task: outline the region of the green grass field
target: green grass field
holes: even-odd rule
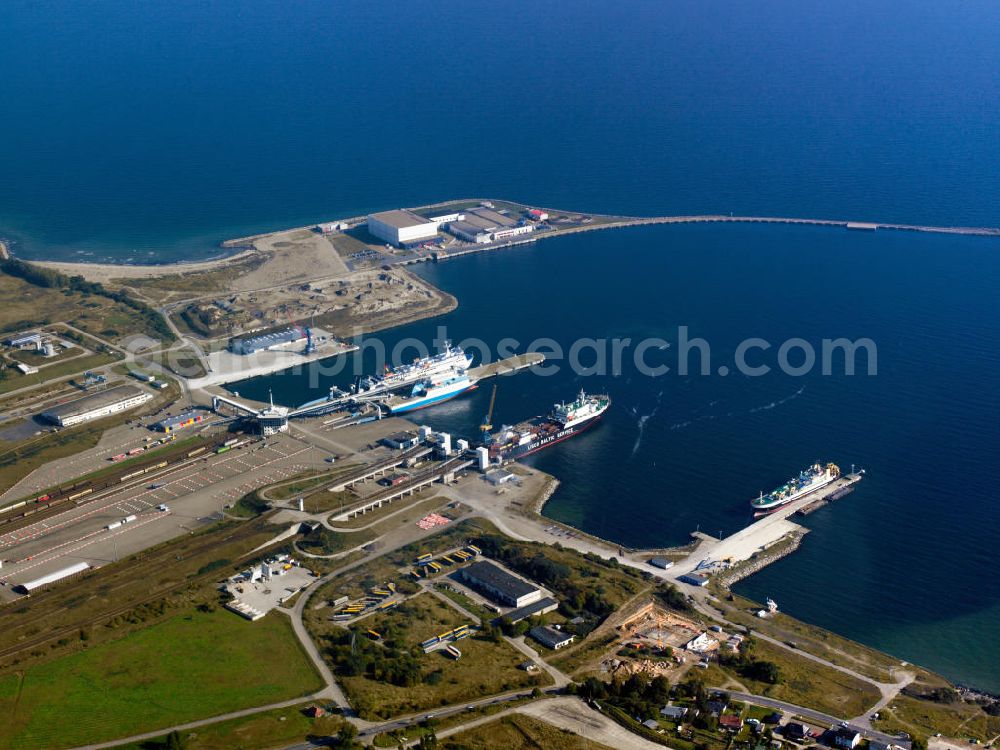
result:
[[[182,734],[187,740],[186,750],[219,750],[223,748],[238,748],[242,750],[264,750],[304,740],[307,736],[333,736],[338,732],[344,720],[338,716],[329,716],[313,719],[304,714],[305,709],[313,705],[322,705],[318,703],[304,703],[291,707],[262,712],[251,716],[210,724]],[[146,741],[120,746],[122,750],[149,750],[150,743]],[[166,737],[155,740],[165,746]]]
[[[296,640],[287,618],[275,613],[253,624],[221,609],[209,613],[194,612],[180,615],[116,641],[0,677],[0,746],[10,750],[40,750],[71,747],[140,733],[248,707],[261,705],[310,694],[323,686]]]
[[[103,365],[116,361],[117,356],[101,353],[80,357],[57,363],[41,369],[36,374],[24,375],[11,371],[7,378],[0,382],[0,394],[24,388],[39,386],[50,381],[88,370],[95,369]]]

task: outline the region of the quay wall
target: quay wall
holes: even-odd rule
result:
[[[746,578],[778,560],[789,555],[798,549],[805,533],[796,533],[791,536],[790,542],[779,549],[772,552],[764,552],[743,564],[737,566],[732,570],[721,573],[716,577],[716,581],[725,588],[729,588],[736,583]]]

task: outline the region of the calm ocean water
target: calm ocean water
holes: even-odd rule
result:
[[[587,8],[570,2],[479,7],[456,3],[298,3],[292,11],[278,4],[90,2],[55,6],[16,1],[0,6],[0,96],[7,105],[0,127],[0,231],[24,257],[170,261],[211,256],[226,236],[465,195],[487,195],[589,210],[641,214],[715,211],[996,226],[999,183],[1000,7],[984,2],[937,8],[895,3],[670,5],[654,2]],[[872,337],[880,348],[877,377],[642,377],[628,366],[619,377],[520,376],[501,382],[497,418],[514,422],[585,386],[609,390],[616,407],[592,433],[531,459],[564,481],[547,512],[598,534],[635,545],[682,543],[691,530],[732,531],[748,521],[747,500],[817,457],[866,466],[871,473],[855,494],[807,520],[813,530],[800,551],[740,586],[753,597],[773,596],[788,612],[987,689],[1000,689],[1000,584],[990,573],[1000,541],[1000,506],[992,476],[1000,458],[1000,401],[997,394],[999,245],[991,240],[779,227],[687,227],[598,232],[419,270],[461,300],[458,312],[385,334],[390,342],[412,334],[428,340],[443,322],[454,339],[549,336],[567,344],[579,337],[674,337],[680,324],[708,340],[721,364],[744,337]],[[424,414],[433,425],[471,434],[489,395],[485,389]],[[293,375],[240,384],[239,391],[297,403],[321,393]]]

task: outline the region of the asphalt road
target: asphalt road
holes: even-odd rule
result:
[[[795,714],[818,724],[833,727],[839,726],[842,722],[837,718],[818,711],[762,696],[730,690],[724,690],[731,698],[752,703],[784,712]],[[865,738],[877,740],[886,743],[903,744],[899,737],[848,723],[847,726],[861,733]]]

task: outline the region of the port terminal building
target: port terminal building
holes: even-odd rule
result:
[[[261,334],[260,335],[235,338],[230,341],[229,348],[232,353],[242,355],[250,355],[260,351],[284,347],[307,341],[308,337],[304,330],[296,327],[290,327],[283,330]]]
[[[371,214],[367,218],[367,226],[368,232],[377,238],[397,247],[409,247],[436,238],[442,218],[451,217],[437,217],[430,219],[422,217],[408,210],[400,209]]]
[[[133,385],[123,385],[97,392],[79,399],[58,405],[42,413],[42,417],[62,427],[67,427],[132,409],[152,399],[152,395]]]
[[[543,593],[541,589],[511,574],[489,561],[479,561],[463,568],[459,572],[462,580],[472,588],[489,597],[498,603],[513,607],[520,608],[543,599]]]
[[[448,231],[460,239],[479,244],[483,244],[507,240],[532,232],[535,228],[533,224],[523,223],[489,208],[479,207],[468,211],[456,220],[448,223]]]

